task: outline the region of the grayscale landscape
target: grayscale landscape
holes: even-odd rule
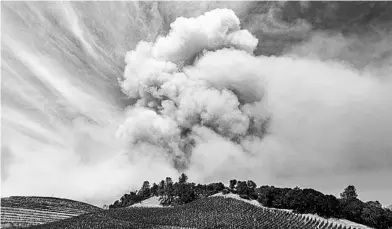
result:
[[[193,1],[67,1],[59,2],[1,1],[1,228],[184,228],[341,229],[392,229],[392,3],[385,1],[330,2],[326,1],[241,1],[237,2]]]

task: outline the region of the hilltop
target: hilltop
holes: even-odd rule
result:
[[[140,190],[124,194],[121,198],[109,206],[109,209],[117,209],[126,208],[132,206],[146,207],[157,206],[166,206],[179,207],[183,205],[187,205],[219,193],[225,194],[233,194],[243,200],[247,200],[269,209],[284,210],[303,216],[318,215],[320,220],[329,218],[336,219],[340,222],[352,222],[380,229],[388,229],[392,228],[392,211],[382,207],[381,203],[377,201],[372,201],[364,202],[359,199],[355,187],[350,185],[345,188],[338,198],[333,195],[324,194],[316,190],[307,188],[303,189],[298,187],[292,188],[282,188],[271,186],[263,186],[257,187],[256,183],[250,180],[244,181],[230,180],[229,188],[222,183],[199,184],[189,183],[186,174],[182,174],[179,178],[178,182],[174,182],[168,177],[157,184],[150,185],[149,181],[144,181]]]
[[[52,222],[76,216],[86,213],[95,212],[102,210],[101,208],[85,203],[67,199],[48,197],[22,196],[11,196],[13,197],[1,198],[1,228],[14,227],[24,227]]]

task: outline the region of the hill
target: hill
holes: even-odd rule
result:
[[[87,214],[43,225],[31,227],[36,229],[69,228],[128,228],[258,228],[265,229],[269,228],[284,229],[312,229],[316,228],[325,229],[350,228],[334,223],[282,210],[260,207],[245,202],[234,198],[225,198],[221,196],[211,196],[213,197],[199,199],[190,203],[169,208],[145,208],[141,207],[129,208],[119,208],[106,210],[95,213]]]
[[[125,208],[131,206],[178,206],[191,203],[205,197],[213,196],[218,193],[237,195],[241,199],[251,200],[254,204],[272,209],[277,209],[294,213],[313,218],[317,215],[317,220],[332,219],[336,219],[335,222],[344,225],[365,225],[369,227],[381,229],[392,229],[392,211],[382,208],[382,205],[377,201],[370,201],[364,202],[359,199],[356,189],[353,185],[349,185],[344,189],[339,198],[333,195],[325,194],[319,191],[309,188],[282,188],[265,185],[258,187],[256,183],[251,180],[243,181],[234,179],[229,181],[228,187],[221,183],[199,184],[189,183],[187,175],[182,173],[177,182],[173,182],[172,178],[168,177],[158,183],[155,183],[151,186],[149,181],[144,181],[140,189],[126,193],[119,199],[109,206],[109,209]],[[328,223],[332,220],[327,221],[322,221]]]
[[[76,216],[86,213],[101,211],[102,209],[92,205],[72,200],[59,198],[47,197],[11,196],[13,197],[1,198],[1,228],[18,227],[24,227],[52,222]]]

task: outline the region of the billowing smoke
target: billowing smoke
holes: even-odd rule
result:
[[[255,72],[253,66],[257,61],[253,53],[258,41],[249,31],[240,29],[240,22],[233,11],[228,9],[217,9],[195,18],[179,18],[171,24],[171,29],[168,35],[164,37],[159,37],[155,43],[141,41],[133,51],[128,52],[125,59],[127,64],[124,75],[125,80],[121,84],[124,91],[131,99],[137,100],[136,104],[130,107],[127,112],[127,119],[124,125],[120,127],[118,134],[132,145],[145,144],[151,144],[165,149],[177,169],[185,169],[191,164],[192,150],[201,141],[206,140],[200,133],[200,129],[207,128],[225,139],[241,144],[244,139],[251,137],[257,137],[261,138],[264,134],[268,115],[262,106],[263,87],[260,81],[261,76]]]
[[[296,2],[196,2],[113,2],[107,3],[67,2],[61,3],[2,3],[2,155],[1,159],[2,195],[38,195],[67,197],[100,205],[111,202],[132,189],[139,189],[144,179],[155,183],[169,175],[174,179],[184,170],[194,182],[227,181],[232,178],[253,180],[260,185],[269,185],[309,187],[337,195],[347,184],[355,184],[361,199],[377,200],[390,205],[392,158],[392,76],[392,36],[389,3],[356,4],[358,15],[348,15],[354,3]],[[371,8],[376,10],[376,14],[362,12]]]
[[[274,179],[273,183],[296,185],[295,181],[289,182],[285,179],[313,174],[315,180],[320,176],[330,177],[334,173],[350,178],[356,173],[379,171],[388,172],[391,166],[391,158],[388,152],[392,147],[390,141],[392,122],[387,117],[391,116],[390,75],[390,48],[385,49],[391,42],[387,35],[377,37],[365,35],[360,39],[339,34],[330,35],[317,32],[312,34],[308,42],[294,45],[280,57],[255,56],[254,52],[260,41],[248,31],[242,29],[239,21],[233,11],[226,9],[216,9],[195,18],[179,18],[171,24],[171,31],[165,36],[160,37],[154,42],[141,42],[126,55],[126,66],[122,87],[125,93],[137,102],[128,108],[126,122],[117,133],[130,143],[129,153],[133,153],[135,146],[146,144],[164,149],[166,159],[179,171],[186,170],[194,179],[204,181],[229,179],[235,176],[245,179],[252,177],[259,180],[269,180]],[[286,24],[282,33],[288,33]],[[384,58],[376,58],[378,54]]]

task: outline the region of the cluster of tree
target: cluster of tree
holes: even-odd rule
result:
[[[258,200],[263,206],[287,209],[292,209],[298,213],[305,213],[316,214],[328,218],[328,217],[341,218],[373,227],[383,229],[392,228],[392,210],[382,208],[382,205],[377,201],[370,201],[365,203],[358,199],[355,187],[350,185],[342,192],[339,199],[332,195],[325,195],[322,193],[312,189],[301,189],[297,187],[293,189],[289,188],[278,188],[271,186],[262,186],[256,190],[258,195]]]
[[[264,206],[285,209],[291,209],[298,213],[308,213],[326,217],[342,218],[373,227],[383,229],[387,229],[392,228],[392,211],[382,207],[378,201],[370,201],[365,203],[358,199],[355,187],[351,185],[346,188],[341,194],[340,198],[330,195],[325,195],[318,191],[312,189],[288,188],[279,188],[272,186],[262,186],[258,188],[255,182],[250,180],[244,181],[230,180],[228,187],[221,183],[201,184],[189,183],[186,173],[181,175],[175,184],[169,176],[157,184],[150,185],[149,181],[145,181],[139,191],[131,192],[122,196],[120,200],[115,201],[109,208],[126,207],[142,201],[153,196],[159,196],[162,205],[179,205],[188,203],[200,198],[207,197],[220,192],[224,194],[231,193],[238,194],[241,198],[248,199],[257,200]]]
[[[183,173],[179,178],[178,182],[174,183],[170,177],[166,177],[166,179],[159,182],[159,184],[153,183],[153,186],[150,185],[149,181],[145,181],[139,191],[132,191],[128,194],[124,194],[120,199],[115,201],[109,208],[117,208],[130,206],[136,203],[138,203],[153,196],[158,196],[160,199],[160,203],[165,206],[170,205],[179,205],[188,203],[193,201],[199,198],[207,197],[217,193],[222,192],[225,188],[224,183],[198,184],[192,183],[188,183],[188,179],[187,175]]]
[[[235,180],[230,180],[229,191],[229,192],[237,194],[242,198],[247,199],[256,199],[258,198],[256,190],[257,185],[256,184],[256,183],[251,180],[245,181],[238,181],[234,179]]]

